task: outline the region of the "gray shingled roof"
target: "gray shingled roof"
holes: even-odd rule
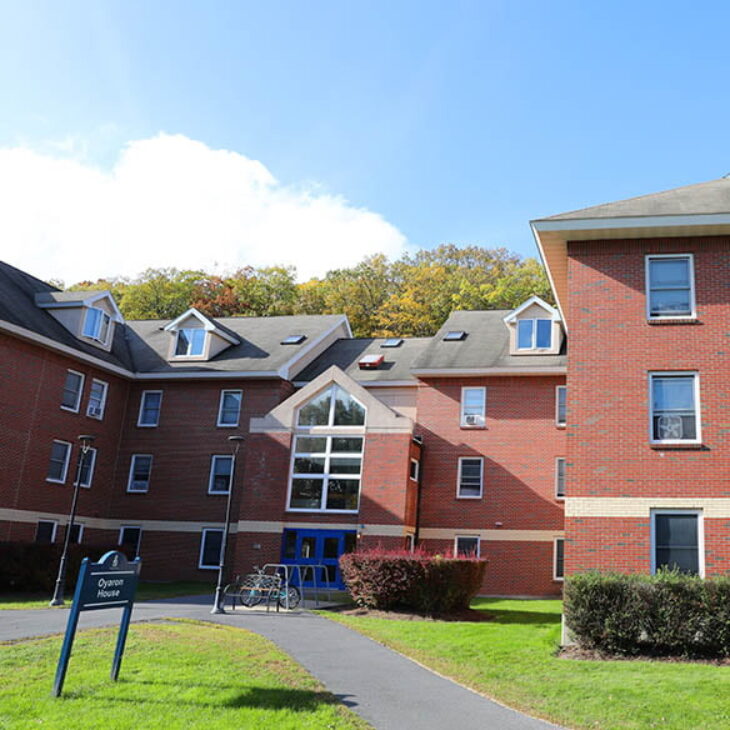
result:
[[[296,377],[296,382],[309,382],[334,365],[338,367],[353,379],[360,383],[417,380],[410,371],[413,362],[427,346],[432,338],[405,338],[400,346],[393,348],[382,348],[385,338],[354,338],[352,339],[340,339],[334,343]],[[386,356],[384,362],[376,369],[360,369],[358,363],[361,358],[369,354]]]
[[[724,214],[730,213],[730,178],[722,178],[700,183],[595,206],[556,215],[541,219],[546,221],[601,218]]]
[[[430,343],[413,363],[413,370],[474,370],[491,368],[514,369],[517,374],[521,369],[527,371],[533,368],[566,366],[566,355],[521,355],[517,356],[509,354],[509,330],[502,319],[512,310],[491,310],[489,311],[456,311],[452,313]],[[467,333],[465,339],[445,342],[443,338],[447,331],[457,331],[461,330]]]
[[[106,292],[99,290],[93,290],[57,291],[51,290],[36,294],[36,302],[39,304],[46,304],[57,303],[61,304],[80,303],[96,295],[103,294]]]

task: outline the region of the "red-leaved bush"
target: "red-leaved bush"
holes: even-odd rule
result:
[[[358,605],[369,608],[385,610],[396,608],[410,609],[429,615],[467,608],[481,586],[486,567],[487,560],[467,557],[446,557],[423,552],[391,551],[378,548],[341,555],[339,562],[343,577],[349,592]]]

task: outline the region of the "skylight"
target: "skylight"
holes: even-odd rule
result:
[[[394,348],[398,347],[405,341],[401,338],[387,338],[381,345],[382,348]]]
[[[292,345],[301,344],[306,338],[306,336],[302,334],[297,334],[295,335],[291,335],[282,340],[280,344],[285,345]]]
[[[459,341],[465,339],[466,335],[466,331],[448,331],[443,338],[446,341]]]

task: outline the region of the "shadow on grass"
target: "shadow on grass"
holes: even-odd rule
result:
[[[561,621],[561,613],[545,612],[511,611],[503,611],[490,608],[488,611],[491,623],[532,625],[541,624],[559,624]]]

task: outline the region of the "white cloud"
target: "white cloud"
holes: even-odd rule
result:
[[[40,278],[62,279],[67,283],[109,276],[134,276],[146,268],[167,266],[228,270],[247,265],[295,264],[302,280],[335,268],[354,264],[367,254],[381,252],[396,258],[407,243],[402,233],[378,214],[352,205],[341,197],[319,192],[312,187],[291,187],[278,182],[262,163],[229,150],[212,150],[203,143],[178,135],[160,135],[154,138],[129,142],[110,171],[99,170],[80,159],[62,159],[23,147],[0,149],[0,248],[2,259]]]

